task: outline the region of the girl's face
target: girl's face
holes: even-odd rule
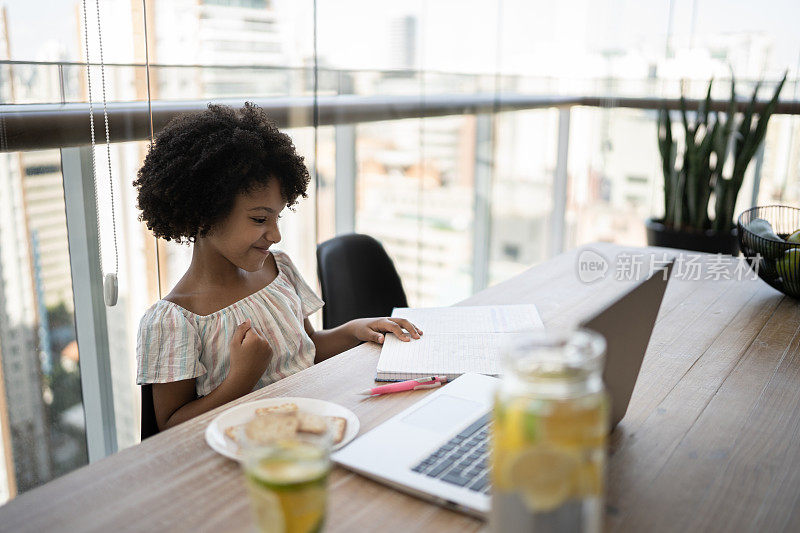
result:
[[[278,227],[278,220],[287,203],[280,193],[279,183],[272,178],[267,185],[238,196],[229,215],[204,238],[219,253],[236,266],[250,272],[261,270],[269,254],[268,249],[274,244],[280,242],[281,236]]]

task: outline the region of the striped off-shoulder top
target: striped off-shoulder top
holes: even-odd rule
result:
[[[137,384],[162,383],[195,378],[198,397],[206,395],[222,383],[229,370],[229,342],[238,324],[249,318],[254,326],[264,333],[271,347],[273,355],[268,367],[257,383],[255,390],[313,365],[316,348],[304,328],[304,319],[325,305],[304,280],[286,253],[277,250],[272,252],[278,267],[279,274],[269,285],[232,305],[208,315],[197,315],[169,301],[159,300],[145,314],[141,320],[137,340]]]

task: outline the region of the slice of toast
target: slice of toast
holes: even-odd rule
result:
[[[244,432],[247,439],[255,443],[262,444],[273,442],[277,440],[290,439],[296,434],[299,426],[299,420],[294,414],[276,413],[268,413],[256,417],[245,425]]]
[[[336,444],[340,443],[343,439],[345,433],[347,422],[346,418],[339,417],[329,416],[325,418],[327,418],[330,422],[333,443]]]
[[[282,413],[289,414],[298,412],[298,406],[293,403],[285,403],[283,404],[260,408],[256,409],[256,416],[260,416],[271,413]]]
[[[307,433],[311,433],[319,435],[325,432],[327,428],[327,423],[324,417],[314,414],[301,411],[297,411],[297,416],[299,423],[298,431]]]

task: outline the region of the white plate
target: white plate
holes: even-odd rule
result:
[[[360,425],[357,417],[351,410],[334,403],[317,399],[297,397],[282,397],[259,400],[232,407],[215,417],[208,426],[205,432],[205,439],[209,446],[218,453],[235,460],[240,460],[238,453],[238,446],[224,435],[224,430],[229,427],[243,424],[251,420],[255,415],[256,409],[288,403],[293,403],[297,405],[299,410],[322,416],[337,416],[347,419],[345,434],[341,442],[333,446],[332,450],[337,450],[351,441],[358,433]]]

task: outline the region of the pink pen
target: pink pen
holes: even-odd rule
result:
[[[406,391],[414,390],[429,389],[440,386],[447,381],[447,377],[437,376],[422,378],[384,385],[362,391],[359,394],[367,396]]]

